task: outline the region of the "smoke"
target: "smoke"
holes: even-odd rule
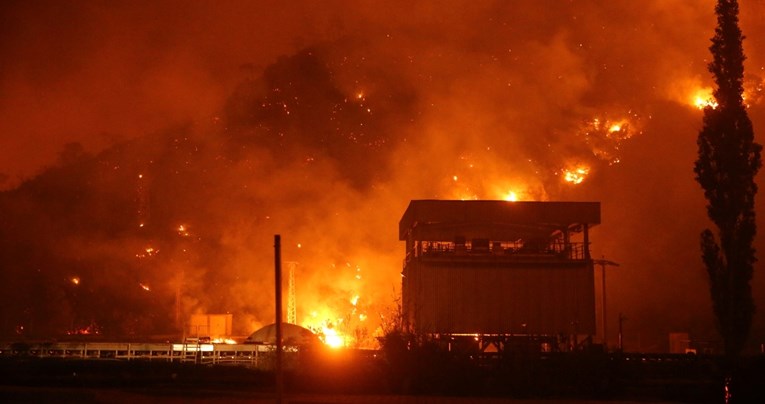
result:
[[[295,262],[298,320],[345,322],[348,332],[388,313],[399,287],[403,247],[397,239],[397,222],[411,199],[432,198],[502,199],[511,193],[521,200],[601,200],[604,223],[593,230],[593,255],[621,263],[608,272],[608,312],[613,336],[618,312],[625,314],[625,344],[628,349],[661,349],[669,331],[689,331],[710,339],[714,334],[705,276],[698,257],[698,233],[707,225],[703,197],[691,173],[702,115],[690,102],[696,88],[713,85],[706,67],[714,24],[714,2],[648,2],[629,4],[593,1],[453,2],[449,4],[232,2],[227,4],[173,2],[108,5],[93,1],[74,5],[9,3],[3,6],[0,72],[0,156],[4,206],[15,215],[3,218],[5,285],[14,285],[16,302],[3,309],[4,333],[46,313],[53,329],[66,329],[71,318],[135,333],[165,332],[174,321],[177,301],[184,317],[194,312],[233,312],[238,333],[246,334],[272,318],[272,234],[283,235],[285,261]],[[764,30],[762,1],[740,5],[748,74],[760,87],[765,73],[765,55],[756,40]],[[757,133],[763,132],[763,107],[753,95],[749,112]],[[566,171],[588,168],[580,185],[565,182]],[[763,277],[757,272],[754,285],[758,306],[764,307]],[[755,316],[755,338],[763,339],[765,323],[760,313]],[[83,279],[74,290],[71,276]],[[625,128],[611,133],[614,122]]]

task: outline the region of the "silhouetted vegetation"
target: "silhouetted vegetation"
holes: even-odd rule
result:
[[[753,266],[756,261],[753,243],[756,232],[754,198],[758,188],[753,179],[761,166],[761,145],[755,143],[752,125],[743,102],[743,36],[738,25],[738,3],[734,0],[719,0],[716,9],[718,24],[710,49],[714,59],[709,65],[717,86],[714,95],[718,106],[709,106],[704,109],[703,127],[698,137],[698,159],[695,164],[696,179],[704,190],[708,215],[717,228],[716,236],[709,228],[701,233],[702,259],[709,275],[711,295],[719,331],[724,341],[725,354],[733,356],[738,355],[744,347],[750,330],[755,309],[751,286]]]

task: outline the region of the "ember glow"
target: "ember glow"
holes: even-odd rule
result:
[[[187,237],[191,235],[190,234],[188,231],[188,227],[186,225],[182,224],[177,227],[177,234],[183,237]]]
[[[155,255],[159,252],[159,250],[154,248],[155,247],[147,246],[149,247],[145,247],[143,251],[137,254],[136,255],[137,258],[146,258],[151,257]]]

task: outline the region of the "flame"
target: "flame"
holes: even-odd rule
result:
[[[747,108],[754,104],[758,104],[762,97],[765,86],[765,80],[758,76],[753,75],[746,78],[743,84],[743,88],[742,101]],[[690,92],[690,104],[696,108],[702,110],[708,107],[715,110],[719,105],[714,96],[714,91],[712,87],[696,85]]]
[[[150,287],[146,284],[142,283],[139,283],[140,287],[144,290],[146,291],[150,291]]]
[[[634,135],[642,133],[640,129],[640,116],[636,113],[630,110],[615,119],[603,117],[597,117],[585,122],[578,132],[578,136],[582,137],[591,150],[592,154],[599,159],[606,161],[610,165],[616,164],[620,162],[620,150],[623,143]],[[580,177],[587,172],[581,172],[574,168],[569,171],[575,176],[569,176],[568,182],[579,183],[575,177]],[[590,170],[586,167],[585,171]]]
[[[186,237],[190,235],[188,231],[188,226],[187,226],[184,224],[180,224],[176,229],[178,234],[183,237]]]
[[[215,338],[211,340],[211,343],[216,344],[229,344],[234,345],[232,344],[237,344],[237,341],[230,338]]]
[[[339,348],[345,346],[345,338],[339,334],[334,328],[323,327],[321,333],[323,336],[323,342],[327,345],[332,348]]]
[[[75,276],[70,279],[70,281],[75,285],[79,285],[81,281],[79,277]]]
[[[365,298],[364,278],[362,274],[363,270],[362,266],[351,261],[346,261],[341,264],[330,263],[332,269],[343,274],[335,283],[338,293],[334,295],[325,293],[315,297],[320,300],[305,303],[311,308],[306,311],[307,315],[300,318],[299,324],[315,333],[322,342],[331,348],[348,347],[360,347],[371,348],[376,346],[377,342],[372,336],[376,326],[373,321],[370,322],[369,312],[371,308],[369,299]]]
[[[710,87],[705,87],[697,89],[692,96],[692,105],[699,109],[704,109],[708,107],[715,109],[719,106],[715,99],[713,93],[713,89]]]
[[[608,131],[611,133],[619,132],[622,130],[623,124],[621,123],[615,123],[610,126]]]
[[[510,191],[504,196],[506,197],[502,198],[503,200],[508,201],[514,202],[518,200],[518,198],[516,193],[512,191]]]
[[[66,331],[66,335],[97,335],[101,333],[100,327],[96,323],[92,323],[87,326],[76,329],[71,329]]]
[[[582,165],[577,165],[576,167],[563,170],[563,179],[567,182],[573,184],[581,184],[585,179],[589,173],[590,170],[589,167]]]
[[[330,318],[337,318],[336,316],[329,314],[330,310],[326,307],[319,310],[323,313],[320,317],[318,310],[311,311],[309,320],[304,321],[302,325],[317,334],[320,340],[325,344],[333,348],[337,348],[344,345],[345,341]],[[326,320],[318,320],[320,318],[326,318]],[[338,319],[338,323],[341,322],[342,319]]]
[[[146,247],[145,247],[143,252],[141,253],[136,254],[137,259],[138,258],[143,258],[150,257],[156,255],[159,251],[160,250],[153,248],[155,247],[148,246]]]

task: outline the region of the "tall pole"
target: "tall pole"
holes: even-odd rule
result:
[[[276,375],[276,402],[281,404],[283,395],[283,377],[282,356],[283,352],[282,343],[282,291],[281,268],[281,248],[280,235],[274,235],[275,263],[275,317],[276,339],[276,367],[275,371]]]
[[[619,318],[618,316],[619,324],[618,347],[619,353],[623,352],[623,322],[625,318],[622,313],[619,313]]]

